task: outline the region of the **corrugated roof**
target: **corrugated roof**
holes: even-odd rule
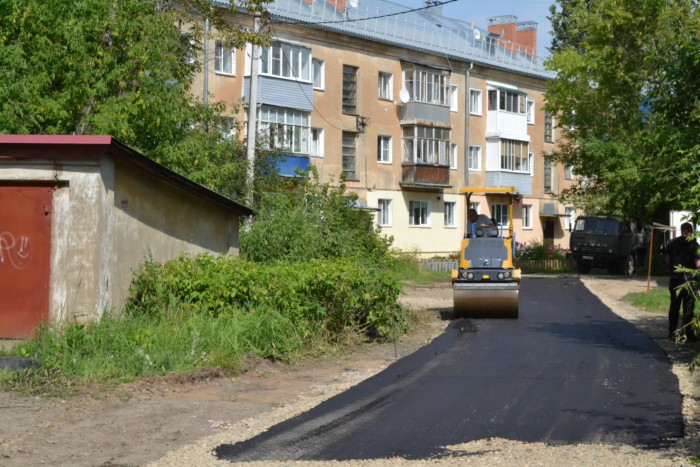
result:
[[[0,135],[0,158],[33,159],[41,158],[54,159],[71,159],[98,160],[107,155],[117,158],[179,189],[223,207],[240,215],[251,215],[256,214],[253,210],[188,179],[144,156],[125,145],[109,135]]]
[[[344,3],[346,9],[339,9],[324,0],[313,0],[310,5],[303,0],[276,0],[266,6],[273,19],[307,25],[313,27],[335,31],[362,38],[446,57],[453,60],[472,62],[485,66],[548,79],[554,78],[554,74],[544,68],[540,59],[531,57],[522,50],[512,50],[513,44],[508,48],[498,45],[486,28],[478,28],[476,35],[468,22],[438,14],[440,7],[416,10],[385,0],[361,0]],[[214,0],[217,4],[228,5],[228,1]]]

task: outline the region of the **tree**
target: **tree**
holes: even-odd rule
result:
[[[221,125],[221,116],[238,103],[217,102],[207,106],[191,96],[191,85],[202,64],[202,43],[204,18],[209,19],[216,37],[233,47],[243,47],[246,42],[266,43],[266,36],[229,25],[223,18],[228,12],[207,0],[53,0],[0,0],[0,132],[28,134],[109,134],[159,162],[228,196],[238,196],[245,179],[245,147],[226,136],[229,130]],[[243,9],[264,14],[264,5],[268,0],[230,2],[232,12]]]
[[[646,217],[657,216],[671,206],[700,207],[698,197],[688,204],[689,189],[698,185],[697,173],[699,116],[698,107],[698,65],[697,44],[700,31],[700,13],[694,0],[557,0],[558,8],[552,8],[554,54],[546,65],[558,74],[547,87],[546,108],[556,115],[564,138],[554,157],[563,163],[572,166],[581,179],[580,183],[563,196],[580,200],[591,210]]]
[[[318,175],[312,166],[309,177],[301,177],[289,190],[266,194],[260,213],[249,227],[241,233],[241,253],[244,258],[255,262],[296,261],[326,258],[351,258],[375,262],[387,259],[393,238],[384,236],[374,223],[372,214],[356,206],[357,194],[347,191],[343,181],[337,186],[318,182]]]

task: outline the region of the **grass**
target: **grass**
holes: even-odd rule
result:
[[[327,342],[319,333],[299,328],[274,310],[262,308],[245,313],[235,312],[214,318],[199,314],[189,314],[182,306],[177,313],[166,316],[135,316],[126,314],[105,316],[100,322],[83,325],[75,324],[61,328],[44,328],[35,339],[29,340],[11,350],[10,355],[36,357],[43,361],[42,370],[35,372],[0,372],[0,387],[29,394],[46,393],[63,394],[84,384],[102,384],[113,385],[134,380],[145,375],[164,375],[171,372],[190,371],[205,367],[217,367],[236,372],[247,354],[253,354],[263,358],[292,362],[312,353],[319,353]]]
[[[449,280],[451,276],[451,271],[437,271],[429,270],[421,266],[417,259],[409,257],[400,257],[391,267],[391,275],[397,280],[403,282],[408,281],[420,284],[428,284],[438,281]]]
[[[668,288],[654,288],[647,292],[631,293],[622,298],[624,301],[638,308],[651,313],[667,313],[670,300],[670,294]]]

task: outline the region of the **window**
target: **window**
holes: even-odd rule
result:
[[[544,142],[553,142],[553,121],[551,113],[549,111],[545,111],[544,122]]]
[[[444,227],[456,227],[455,215],[456,203],[454,202],[444,202]]]
[[[416,69],[406,69],[404,72],[404,78],[405,86],[408,91],[412,101],[448,106],[450,105],[449,75],[445,73],[437,71],[430,71],[426,69],[414,68]]]
[[[528,143],[521,141],[502,139],[501,142],[501,162],[500,166],[501,170],[530,173],[529,160]]]
[[[352,66],[344,65],[343,68],[343,78],[342,101],[342,112],[345,114],[350,114],[354,115],[357,114],[357,74],[358,68]]]
[[[532,229],[532,206],[530,205],[523,205],[522,208],[522,225],[523,229]]]
[[[527,100],[527,109],[526,113],[527,117],[527,123],[530,124],[534,124],[535,122],[535,102],[531,100]]]
[[[269,46],[263,46],[261,53],[261,73],[269,75],[287,78],[294,78],[306,81],[311,81],[311,70],[310,68],[311,52],[309,48],[287,43],[277,41],[273,41]]]
[[[480,164],[481,160],[481,147],[475,146],[470,146],[468,153],[468,166],[469,170],[477,171],[481,170]]]
[[[482,91],[475,89],[470,89],[470,97],[469,104],[470,108],[469,110],[471,114],[476,115],[482,115]]]
[[[322,60],[313,58],[312,61],[313,83],[314,89],[318,89],[322,90],[325,86],[325,78],[324,74],[325,68],[325,62]]]
[[[229,47],[225,47],[222,42],[216,40],[215,47],[215,72],[222,74],[233,75],[235,71],[235,50]]]
[[[451,144],[450,155],[450,169],[456,170],[457,168],[457,145],[455,144]]]
[[[392,138],[388,136],[378,136],[378,142],[377,161],[381,163],[392,163]]]
[[[422,164],[449,166],[450,142],[450,130],[442,128],[419,126],[403,126],[404,162]]]
[[[496,90],[488,90],[489,104],[489,110],[497,110],[521,114],[526,114],[526,95],[516,91],[511,91],[500,89]]]
[[[392,199],[378,199],[378,206],[379,210],[377,220],[378,218],[378,225],[384,227],[388,227],[392,225]]]
[[[324,153],[324,130],[320,128],[311,128],[310,153],[311,156],[319,157],[323,157]]]
[[[450,110],[456,113],[459,109],[458,94],[458,86],[456,85],[450,85]]]
[[[567,180],[573,180],[573,167],[569,165],[565,166],[564,174],[564,178]]]
[[[530,152],[528,155],[529,164],[530,174],[533,178],[534,176],[534,153]]]
[[[215,119],[216,123],[216,127],[225,138],[235,138],[237,133],[237,124],[235,119],[231,117],[218,117]]]
[[[493,204],[492,207],[493,219],[499,224],[503,227],[509,227],[509,211],[508,213],[509,206],[506,204]]]
[[[285,150],[294,153],[309,154],[309,112],[305,112],[297,110],[263,105],[260,109],[260,130],[267,138],[267,143],[269,148]]]
[[[384,100],[393,100],[393,76],[391,73],[379,72],[378,77],[378,98]]]
[[[575,208],[573,207],[565,207],[565,215],[566,215],[565,219],[566,229],[570,231],[571,230],[573,229],[575,212]]]
[[[479,209],[480,203],[478,202],[470,202],[469,205],[469,209],[473,209],[478,213],[480,213]]]
[[[545,157],[544,162],[544,168],[543,187],[544,193],[553,193],[553,182],[552,165],[553,165],[551,157]]]
[[[429,210],[428,203],[424,201],[409,201],[409,226],[416,226],[429,227]]]
[[[342,173],[345,175],[346,179],[355,180],[357,179],[356,172],[356,133],[350,132],[342,132]]]

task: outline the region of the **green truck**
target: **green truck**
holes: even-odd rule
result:
[[[588,273],[592,267],[600,267],[607,268],[611,273],[627,275],[633,275],[637,267],[643,264],[648,251],[650,228],[635,219],[620,219],[612,217],[588,216],[577,217],[570,239],[570,248],[571,254],[577,266],[578,272],[584,274]]]

